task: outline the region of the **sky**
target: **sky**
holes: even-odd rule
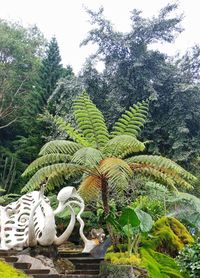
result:
[[[105,15],[113,24],[116,30],[126,32],[130,30],[130,11],[136,8],[143,11],[144,17],[150,17],[157,14],[159,10],[172,0],[166,0],[55,0],[0,0],[0,18],[19,22],[24,26],[36,24],[47,39],[55,36],[59,45],[63,66],[70,64],[76,73],[80,70],[85,60],[91,53],[95,51],[95,46],[90,45],[79,48],[80,43],[86,36],[91,27],[88,14],[84,11],[84,6],[97,11],[100,6],[103,6]],[[185,30],[176,40],[173,45],[166,44],[158,47],[163,51],[171,55],[175,54],[178,52],[184,53],[187,48],[191,47],[196,43],[200,44],[199,28],[200,24],[199,7],[200,4],[198,0],[179,0],[179,8],[178,13],[184,13],[184,18],[182,24]]]

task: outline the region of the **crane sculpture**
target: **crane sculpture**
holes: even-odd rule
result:
[[[0,250],[7,250],[12,249],[21,250],[26,247],[33,247],[37,245],[47,246],[54,245],[58,246],[67,241],[73,230],[77,219],[80,224],[79,232],[84,244],[83,252],[88,253],[95,247],[101,243],[102,243],[105,235],[103,234],[97,239],[87,239],[83,231],[85,225],[81,215],[85,209],[85,205],[83,200],[74,187],[70,186],[65,187],[57,194],[58,206],[55,211],[51,208],[49,199],[44,194],[44,187],[43,185],[39,191],[33,191],[22,196],[15,202],[11,203],[4,207],[0,205]],[[58,237],[57,234],[55,220],[55,215],[63,211],[64,209],[68,209],[70,213],[70,221],[65,231]],[[80,208],[79,212],[76,216],[74,209],[74,205]]]

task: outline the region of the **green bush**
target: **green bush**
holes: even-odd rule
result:
[[[199,278],[200,276],[200,238],[198,238],[193,244],[185,246],[186,247],[182,250],[180,252],[177,258],[177,261],[181,268],[182,272],[187,272],[189,273],[189,277],[195,278]]]
[[[193,237],[191,235],[184,225],[181,223],[176,219],[172,217],[168,217],[164,216],[155,222],[154,226],[151,233],[151,237],[143,242],[144,244],[145,245],[159,252],[166,253],[173,257],[177,256],[178,252],[183,249],[186,244],[193,243],[194,241]]]
[[[0,260],[0,277],[3,278],[24,278],[29,277],[24,274],[24,273],[17,270],[13,268],[13,267],[6,263]]]
[[[182,274],[178,265],[174,259],[168,256],[150,249],[141,248],[140,251],[142,262],[141,266],[147,270],[149,278],[187,278],[188,276]]]
[[[133,255],[132,253],[131,257],[128,253],[129,252],[117,252],[115,253],[107,253],[105,257],[105,260],[109,261],[113,264],[126,265],[139,266],[141,264],[141,260],[138,254],[137,255]]]
[[[152,216],[153,220],[157,220],[158,219],[164,215],[165,215],[165,209],[164,202],[160,201],[162,200],[154,199],[150,198],[152,197],[146,196],[139,196],[130,206],[134,208],[136,208],[136,207],[144,211]]]

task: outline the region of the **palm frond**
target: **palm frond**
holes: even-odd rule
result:
[[[149,105],[149,99],[145,101],[139,102],[131,107],[122,114],[122,115],[114,125],[113,128],[111,135],[115,136],[116,135],[123,135],[125,134],[137,137],[138,135],[141,131],[141,127],[143,127],[148,115]]]
[[[89,140],[88,140],[80,133],[74,128],[72,127],[70,123],[67,122],[62,118],[58,116],[54,116],[52,119],[52,120],[56,125],[57,127],[63,131],[65,131],[69,136],[72,139],[76,142],[86,147],[91,145]]]
[[[79,174],[84,172],[84,167],[83,167],[79,165],[70,164],[62,163],[58,163],[56,164],[47,166],[42,168],[35,173],[22,190],[22,192],[25,192],[34,190],[39,188],[41,184],[42,183],[48,178],[52,176],[53,174],[59,176],[75,174]]]
[[[114,189],[124,189],[128,184],[130,177],[132,177],[132,171],[129,165],[124,161],[118,158],[112,157],[108,158],[107,158],[101,161],[100,166],[100,171],[106,178],[109,182],[110,186]]]
[[[103,115],[91,100],[86,92],[85,92],[80,96],[78,97],[74,103],[74,113],[77,124],[79,128],[82,132],[85,138],[91,143],[93,147],[100,148],[105,145],[105,143],[109,140],[109,136],[108,132]]]
[[[52,153],[54,154],[48,154],[38,158],[31,163],[26,169],[22,175],[22,176],[26,176],[31,174],[35,172],[41,168],[45,166],[46,166],[57,163],[64,162],[68,162],[71,160],[71,156],[69,155],[57,153],[56,154]]]
[[[95,176],[87,176],[82,182],[79,187],[78,192],[85,201],[90,201],[96,199],[100,193],[101,189],[101,179],[99,177]]]
[[[180,166],[174,162],[169,159],[165,158],[161,156],[143,155],[139,155],[141,156],[136,156],[128,159],[126,160],[135,173],[137,172],[142,174],[143,172],[144,176],[148,176],[155,177],[155,180],[162,183],[167,184],[171,186],[177,185],[182,186],[187,188],[191,188],[192,187],[191,182],[193,182],[197,179],[195,177]]]
[[[82,147],[81,145],[71,141],[65,140],[54,140],[45,144],[41,149],[39,155],[41,156],[49,154],[56,154],[60,153],[61,154],[72,155],[78,150]]]
[[[136,137],[128,135],[119,135],[117,136],[116,136],[112,139],[108,141],[108,142],[103,150],[103,151],[106,155],[116,157],[123,158],[129,154],[131,154],[135,152],[139,152],[144,150],[145,148],[145,144],[136,139]]]
[[[82,148],[76,152],[73,156],[71,161],[76,164],[92,167],[96,167],[98,164],[103,158],[103,154],[99,150],[89,147],[85,148]]]

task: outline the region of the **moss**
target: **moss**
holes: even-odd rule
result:
[[[142,248],[140,249],[141,259],[142,261],[141,266],[144,267],[147,271],[150,278],[187,278],[187,276],[186,276],[181,273],[179,268],[174,259],[168,256],[161,253],[155,251],[151,249],[146,249]]]
[[[27,276],[22,272],[17,270],[8,264],[0,260],[0,277],[3,278],[24,278],[29,277]]]
[[[182,224],[176,219],[172,217],[167,217],[165,216],[156,221],[153,228],[152,233],[153,238],[145,242],[152,248],[152,249],[169,254],[174,257],[178,254],[178,252],[184,248],[185,244],[189,244],[194,242],[194,239],[184,225]]]
[[[141,264],[141,260],[139,256],[140,255],[133,255],[129,256],[128,252],[118,252],[114,253],[107,253],[105,257],[105,260],[109,261],[113,264],[122,265],[126,265],[139,266]]]

